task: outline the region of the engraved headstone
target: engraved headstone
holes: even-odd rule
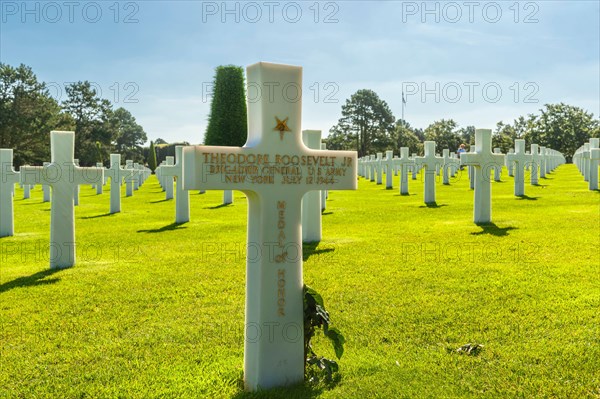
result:
[[[244,377],[245,388],[253,391],[303,382],[304,374],[302,247],[301,226],[301,204],[303,196],[309,191],[327,189],[356,189],[357,152],[310,150],[302,143],[301,128],[301,101],[290,101],[281,90],[275,90],[271,98],[248,102],[248,140],[243,148],[200,146],[184,148],[184,189],[204,188],[220,190],[231,189],[244,191],[248,199],[248,249],[261,250],[262,256],[247,255],[247,266]],[[247,84],[263,88],[267,84],[282,87],[292,85],[302,88],[301,67],[262,63],[247,67]]]

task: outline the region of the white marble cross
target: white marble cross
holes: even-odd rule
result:
[[[109,176],[111,180],[110,193],[110,214],[121,212],[121,186],[124,180],[122,179],[129,180],[133,177],[134,171],[130,169],[121,168],[121,154],[110,154],[110,168],[105,170],[105,175]]]
[[[43,196],[43,202],[50,202],[50,186],[49,186],[45,184],[43,186],[42,184]],[[51,164],[49,163],[51,162],[43,162],[43,166],[46,167]]]
[[[166,156],[165,161],[165,165],[161,169],[161,176],[163,180],[165,193],[165,199],[168,200],[173,199],[174,195],[173,184],[173,177],[164,172],[170,167],[174,166],[174,156]]]
[[[132,178],[133,188],[134,191],[138,191],[139,189],[139,178],[141,174],[139,168],[139,164],[135,162],[133,164],[134,173],[134,177]]]
[[[414,159],[409,157],[409,147],[401,147],[400,152],[400,158],[398,158],[397,162],[400,168],[400,194],[405,195],[409,195],[408,182],[408,172],[415,169],[414,164]]]
[[[460,155],[462,164],[474,167],[474,222],[478,224],[491,223],[492,219],[491,202],[491,188],[490,173],[496,165],[504,165],[504,155],[500,154],[493,154],[491,148],[491,139],[492,133],[491,129],[476,129],[475,136],[475,153],[461,153]]]
[[[435,183],[436,179],[436,171],[439,165],[443,164],[443,158],[435,156],[435,149],[436,145],[435,141],[424,141],[424,156],[415,158],[415,164],[425,168],[424,191],[424,201],[426,204],[435,203],[436,199]]]
[[[375,155],[370,155],[369,164],[369,178],[370,182],[375,182],[376,180],[376,163],[377,163]]]
[[[589,147],[589,165],[588,182],[588,186],[589,190],[598,190],[598,169],[600,157],[600,138],[590,138]]]
[[[530,185],[538,185],[539,161],[540,163],[539,146],[536,144],[531,144],[530,148],[530,152],[532,157],[531,167],[530,168]]]
[[[310,191],[305,194],[302,200],[302,217],[301,221],[302,225],[302,239],[304,243],[320,242],[322,237],[321,195],[321,191]],[[322,132],[319,130],[304,130],[302,133],[302,139],[305,146],[310,149],[317,150],[321,150],[321,136]]]
[[[501,176],[502,166],[496,166],[494,169],[494,181],[499,182],[501,181]],[[494,154],[501,154],[501,149],[499,148],[494,148],[493,150]]]
[[[514,176],[513,167],[512,163],[508,162],[506,162],[505,166],[507,167],[508,175],[509,177],[513,177]],[[514,149],[510,149],[509,148],[507,156],[509,154],[514,154]]]
[[[381,185],[383,181],[382,177],[383,173],[383,166],[382,162],[383,158],[383,153],[376,153],[376,162],[377,180],[376,185]]]
[[[417,178],[417,173],[419,172],[419,168],[414,162],[417,156],[417,154],[413,152],[411,158],[413,162],[412,173],[412,180],[416,180]]]
[[[322,212],[326,210],[326,202],[328,197],[328,193],[327,190],[321,190],[321,210]],[[321,143],[321,145],[320,149],[322,150],[326,150],[327,148],[325,143]]]
[[[13,200],[14,186],[16,183],[20,183],[20,172],[16,172],[13,168],[13,149],[0,149],[0,178],[0,237],[10,236],[14,236],[14,209]]]
[[[541,178],[545,178],[546,176],[546,147],[540,145],[539,150],[539,161],[540,159],[539,168],[540,172],[539,177]]]
[[[468,172],[469,182],[469,186],[471,190],[474,190],[475,184],[475,170],[474,166],[469,165],[467,168]],[[470,146],[469,153],[475,153],[475,145],[471,145],[473,146]],[[512,172],[509,172],[510,177]]]
[[[74,206],[78,206],[79,205],[80,193],[80,188],[79,184],[78,184],[73,187],[74,205]],[[74,165],[78,167],[80,166],[79,161],[80,160],[75,158],[73,161]]]
[[[443,149],[442,155],[443,161],[443,184],[446,185],[450,185],[449,176],[450,175],[454,166],[459,164],[459,160],[451,157],[450,154],[449,149]]]
[[[51,164],[45,167],[21,167],[22,181],[26,184],[46,184],[52,187],[50,234],[50,268],[65,268],[73,266],[76,260],[74,206],[74,187],[83,184],[101,184],[103,180],[103,168],[84,168],[76,166],[74,160],[74,132],[51,131]]]
[[[582,154],[583,163],[583,167],[584,181],[589,182],[590,159],[590,143],[588,142],[589,143],[584,143]],[[544,169],[547,174],[548,170],[547,165]],[[545,166],[549,163],[547,157],[546,159]]]
[[[515,154],[507,154],[507,162],[513,164],[514,170],[514,196],[521,196],[525,195],[524,174],[525,173],[524,169],[527,164],[531,163],[532,159],[533,158],[531,154],[525,154],[525,140],[521,139],[515,139]]]
[[[283,90],[276,89],[268,99],[265,95],[258,101],[248,101],[248,140],[243,148],[200,146],[184,148],[184,189],[234,189],[243,191],[248,199],[248,242],[246,298],[246,326],[244,368],[245,387],[250,390],[295,384],[304,380],[302,248],[301,203],[304,195],[311,190],[357,189],[357,153],[352,151],[326,151],[309,149],[302,143],[301,128],[301,100],[290,101]],[[302,87],[302,67],[263,63],[258,63],[247,68],[248,86],[264,87],[268,84],[278,88],[289,86]],[[260,256],[252,255],[249,251],[259,251]]]
[[[96,194],[99,195],[103,193],[103,182],[100,183],[95,185],[96,190]],[[97,168],[103,168],[103,163],[99,162],[97,162],[96,165]]]
[[[23,187],[23,199],[30,199],[31,194],[30,193],[31,189],[31,185],[27,184],[24,184]]]
[[[136,177],[136,172],[134,169],[133,160],[126,160],[125,165],[125,169],[132,170],[131,175],[129,175],[125,178],[126,192],[126,197],[134,196],[133,195],[133,193],[134,181]]]
[[[393,187],[393,174],[394,164],[393,155],[393,151],[389,150],[387,151],[386,152],[386,157],[384,161],[382,162],[385,164],[386,182],[386,189],[392,189]]]
[[[176,162],[174,165],[169,165],[169,162],[161,168],[161,174],[166,177],[168,177],[168,181],[172,188],[173,184],[172,179],[176,177],[176,187],[175,206],[176,210],[175,215],[175,223],[179,224],[189,222],[190,218],[189,191],[183,188],[183,163],[183,146],[175,146]]]

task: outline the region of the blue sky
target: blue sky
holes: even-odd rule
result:
[[[401,2],[397,1],[269,1],[245,2],[167,1],[120,1],[26,2],[1,0],[0,61],[13,65],[29,64],[41,80],[49,83],[54,97],[64,98],[64,82],[87,80],[94,82],[105,98],[130,110],[152,139],[160,137],[168,141],[202,142],[210,104],[208,89],[216,66],[226,64],[246,66],[262,60],[304,66],[303,129],[322,129],[325,135],[340,116],[341,106],[351,94],[362,88],[374,89],[389,105],[397,118],[401,117],[403,88],[406,96],[405,120],[422,129],[435,120],[453,117],[460,125],[493,128],[499,120],[509,122],[521,115],[535,112],[546,103],[566,102],[600,115],[600,1]]]

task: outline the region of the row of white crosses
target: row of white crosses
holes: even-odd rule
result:
[[[598,169],[600,161],[600,138],[590,138],[589,142],[585,143],[579,148],[578,148],[573,156],[573,162],[577,167],[579,171],[583,176],[585,181],[587,181],[589,190],[598,190]]]
[[[74,148],[74,132],[51,132],[52,162],[44,162],[42,167],[23,166],[20,172],[15,172],[12,165],[13,153],[12,149],[0,149],[0,162],[2,166],[2,180],[0,184],[0,237],[14,235],[14,209],[12,199],[15,183],[22,183],[24,190],[34,186],[35,182],[41,182],[43,193],[43,202],[50,202],[50,187],[54,187],[52,198],[62,201],[66,184],[71,186],[71,201],[74,206],[78,204],[78,188],[80,184],[91,183],[95,186],[97,194],[101,194],[103,185],[107,179],[98,179],[90,174],[90,170],[97,172],[104,169],[101,163],[97,163],[96,168],[78,168],[78,159],[69,160],[69,154]],[[75,263],[73,250],[66,250],[70,245],[69,237],[74,236],[69,227],[72,223],[68,203],[52,204],[51,223],[59,227],[51,228],[51,267],[55,268],[69,267]],[[136,181],[139,187],[149,176],[150,170],[141,166],[136,167],[137,170],[120,168],[120,154],[111,154],[111,167],[105,170],[105,177],[111,177],[110,213],[120,212],[120,187],[124,179],[133,185]],[[65,219],[58,215],[66,215]],[[87,173],[84,177],[80,173]]]
[[[450,184],[450,176],[454,176],[460,164],[459,159],[454,157],[454,154],[450,154],[449,149],[444,149],[442,158],[435,154],[435,147],[436,143],[432,141],[426,141],[424,144],[424,150],[425,154],[422,158],[415,155],[409,158],[409,149],[405,147],[400,148],[400,157],[393,157],[393,151],[386,151],[386,156],[384,160],[381,152],[374,156],[368,156],[362,157],[359,161],[359,175],[373,181],[377,178],[377,184],[381,184],[384,171],[386,176],[386,189],[393,189],[393,176],[400,172],[400,194],[404,195],[408,194],[408,175],[412,170],[412,178],[415,179],[417,174],[421,169],[425,169],[424,190],[425,203],[435,203],[435,184],[436,176],[443,175],[443,184]]]

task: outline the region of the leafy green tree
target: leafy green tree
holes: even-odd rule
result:
[[[169,144],[165,140],[161,138],[158,138],[154,141],[155,145]]]
[[[31,68],[22,64],[16,68],[6,64],[0,63],[0,147],[14,149],[14,163],[16,167],[25,164],[39,164],[50,159],[50,148],[49,131],[68,128],[70,124],[69,116],[62,113],[59,105],[50,95],[45,84],[38,81]]]
[[[332,149],[356,149],[360,157],[373,152],[385,150],[393,145],[392,135],[394,128],[395,119],[387,103],[380,98],[373,90],[361,89],[351,96],[342,107],[342,115],[337,124],[330,129],[330,141]]]
[[[512,148],[514,148],[514,140],[518,137],[516,132],[513,126],[509,124],[504,124],[504,121],[499,121],[496,126],[496,128],[492,135],[492,148],[500,148],[501,152],[505,154]]]
[[[422,150],[422,144],[418,137],[415,133],[415,129],[412,128],[409,123],[404,120],[400,119],[396,121],[395,130],[393,135],[394,143],[394,152],[399,153],[401,147],[409,147],[409,153],[420,153]]]
[[[204,141],[206,145],[237,146],[235,147],[243,146],[247,139],[247,114],[244,75],[243,68],[231,65],[217,67],[215,71],[214,88],[211,106],[211,111]]]
[[[593,113],[589,113],[578,107],[562,103],[558,104],[546,104],[544,108],[540,109],[541,115],[529,115],[527,130],[524,137],[529,144],[534,143],[560,151],[566,156],[572,156],[577,149],[591,137],[600,137],[600,123],[598,119],[594,119]]]
[[[95,89],[91,85],[89,81],[72,83],[66,87],[67,98],[63,103],[64,110],[70,114],[74,120],[75,140],[75,152],[76,158],[79,158],[82,166],[95,164],[97,156],[96,142],[100,142],[104,146],[110,148],[113,137],[113,130],[111,126],[112,111],[110,102],[99,97]]]
[[[156,152],[154,144],[154,142],[150,141],[150,148],[149,153],[146,159],[147,159],[148,166],[151,170],[154,174],[154,172],[157,167],[157,163]]]
[[[110,124],[114,139],[114,149],[124,157],[136,161],[143,161],[143,156],[142,146],[147,140],[147,136],[142,126],[138,125],[132,114],[124,108],[117,108],[111,115]]]
[[[476,130],[474,126],[467,126],[464,128],[459,129],[458,133],[460,137],[461,141],[461,143],[466,145],[468,147],[467,148],[474,144],[475,142],[475,130]]]
[[[443,120],[432,122],[425,130],[425,139],[431,141],[435,141],[437,150],[441,153],[442,150],[446,148],[455,153],[462,141],[457,128],[457,123],[451,119],[447,120],[441,119]]]

